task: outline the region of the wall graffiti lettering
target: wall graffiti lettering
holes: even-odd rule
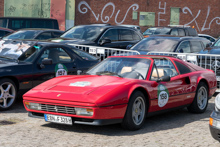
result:
[[[87,2],[83,1],[81,1],[78,5],[78,11],[83,14],[86,14],[88,12],[88,8],[91,11],[97,22],[99,19],[99,15],[101,18],[101,21],[104,23],[110,22],[109,21],[115,13],[115,7],[114,3],[110,2],[106,4],[103,8],[101,12],[101,16],[99,14],[95,14],[93,10],[91,8]],[[129,11],[132,9],[133,11],[137,11],[139,9],[139,5],[138,4],[134,4],[132,5],[127,9],[126,13],[121,22],[118,22],[118,16],[120,12],[120,10],[118,10],[115,16],[115,23],[118,24],[122,24],[125,20]],[[112,8],[112,12],[110,16],[105,16],[103,14],[107,7],[108,7],[111,6]],[[82,9],[81,8],[82,5],[85,5]],[[103,17],[103,15],[104,16],[104,20]]]
[[[159,9],[164,11],[162,12],[158,12],[158,26],[160,26],[160,22],[162,21],[166,21],[166,19],[162,19],[160,18],[160,14],[166,14],[166,2],[164,2],[164,7],[161,7],[161,2],[159,2]]]

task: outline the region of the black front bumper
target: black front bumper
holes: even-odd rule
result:
[[[212,137],[220,142],[220,125],[218,125],[216,124],[219,123],[220,124],[220,112],[218,112],[214,110],[211,115],[210,117],[213,119],[213,125],[209,125],[210,130]]]
[[[77,124],[90,125],[98,126],[107,125],[121,123],[122,121],[122,119],[88,119],[80,118],[72,117],[73,124]],[[42,113],[29,112],[28,115],[30,117],[39,118],[44,119],[44,114]]]

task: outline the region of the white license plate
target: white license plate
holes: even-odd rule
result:
[[[65,124],[72,125],[72,118],[71,117],[61,116],[56,115],[44,114],[45,121],[49,122],[53,122],[56,123]]]
[[[96,54],[96,48],[89,48],[89,53],[92,54]]]

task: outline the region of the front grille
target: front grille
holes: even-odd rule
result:
[[[41,104],[41,109],[42,111],[53,112],[59,113],[72,114],[77,114],[75,112],[75,108],[73,107],[59,106],[55,105]]]

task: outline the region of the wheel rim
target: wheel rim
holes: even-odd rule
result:
[[[207,103],[207,99],[208,99],[207,95],[207,91],[205,87],[200,87],[198,91],[197,99],[198,107],[202,110],[206,107]]]
[[[134,102],[133,104],[132,111],[132,116],[133,122],[137,125],[139,125],[143,122],[145,114],[145,105],[144,101],[142,97],[137,97]]]
[[[10,107],[13,103],[15,99],[16,93],[15,88],[13,84],[9,82],[6,82],[0,85],[0,107],[5,108],[6,108]]]

